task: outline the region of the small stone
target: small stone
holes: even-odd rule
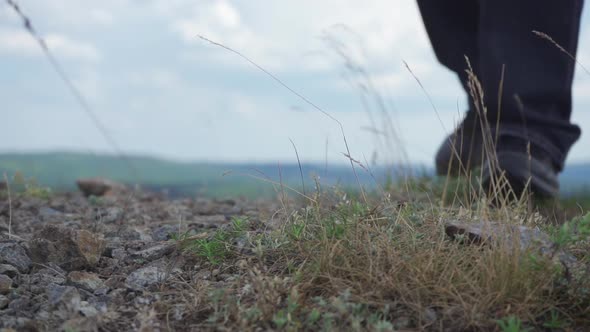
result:
[[[148,261],[152,261],[160,258],[173,252],[175,248],[174,244],[165,243],[158,245],[133,253],[132,257],[136,258],[140,258],[144,259]]]
[[[119,192],[125,191],[125,187],[123,185],[107,179],[99,178],[88,178],[84,179],[78,179],[76,182],[79,189],[87,197],[92,195],[97,196],[102,196],[107,194],[111,194]]]
[[[29,243],[31,255],[34,262],[45,264],[50,261],[68,271],[80,270],[89,267],[96,266],[104,248],[105,242],[101,235],[95,234],[85,230],[72,230],[65,227],[52,225],[47,225],[37,232]]]
[[[96,308],[91,305],[86,301],[81,301],[80,306],[78,309],[79,312],[86,317],[93,317],[99,314],[99,312]]]
[[[73,318],[68,320],[63,323],[60,329],[62,331],[77,331],[94,332],[98,332],[98,321],[96,317],[93,316],[89,317],[79,317]]]
[[[13,278],[19,275],[18,269],[13,266],[8,264],[0,264],[0,275],[6,275],[9,277]]]
[[[73,271],[68,274],[68,283],[76,287],[93,293],[99,289],[106,287],[104,283],[97,275],[93,273],[81,271]]]
[[[27,254],[25,249],[17,243],[9,240],[0,242],[0,263],[7,264],[11,265],[17,268],[20,273],[24,273],[28,272],[32,264],[31,260]]]
[[[126,278],[125,285],[129,288],[135,290],[144,290],[150,286],[164,281],[168,275],[167,270],[160,266],[147,266],[139,269],[133,272]]]
[[[163,225],[157,228],[152,231],[152,238],[156,241],[166,241],[170,239],[173,233],[174,234],[178,234],[179,232],[179,225],[174,225],[166,224],[168,225]]]
[[[2,310],[7,307],[8,303],[9,303],[9,299],[5,296],[4,295],[0,295],[0,310]]]
[[[46,292],[48,298],[48,302],[54,314],[62,319],[67,319],[77,315],[78,310],[80,307],[81,298],[77,289],[70,286],[51,285]]]
[[[31,300],[27,297],[24,296],[14,299],[9,303],[8,308],[16,312],[24,312],[28,310],[31,306]]]
[[[122,261],[127,257],[127,252],[125,249],[121,248],[116,248],[118,249],[113,249],[111,254],[112,256],[112,258]]]
[[[4,295],[9,293],[13,282],[11,278],[6,275],[2,275],[4,274],[0,275],[0,295]]]
[[[41,206],[39,210],[38,214],[42,221],[47,222],[52,222],[59,221],[64,217],[63,213],[54,209],[50,207],[45,206]]]
[[[181,272],[180,267],[185,264],[184,260],[180,259],[174,261],[174,263],[162,260],[151,263],[151,265],[141,268],[129,274],[125,281],[125,286],[130,289],[135,290],[144,290],[153,285],[163,282],[172,275]]]
[[[54,285],[63,285],[66,281],[65,272],[57,266],[54,266],[50,268],[44,268],[29,276],[31,291],[32,293],[37,294],[44,293],[49,286]],[[52,262],[48,265],[54,265]]]
[[[39,330],[34,320],[24,317],[4,316],[1,322],[3,327],[2,332],[7,331],[5,332],[20,331],[37,331]]]
[[[124,211],[122,208],[114,206],[115,207],[109,207],[105,209],[99,209],[96,213],[96,214],[95,218],[101,222],[103,223],[110,224],[118,222],[123,216],[124,215]]]

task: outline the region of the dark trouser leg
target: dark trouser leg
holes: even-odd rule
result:
[[[464,87],[466,86],[467,76],[465,72],[466,64],[465,55],[469,58],[476,72],[478,67],[479,53],[478,32],[479,26],[479,1],[475,0],[418,0],[417,2],[422,16],[425,27],[436,55],[439,61],[448,68],[456,73]]]
[[[548,41],[533,34],[533,30],[540,31],[550,36],[571,54],[576,55],[579,27],[583,0],[556,1],[552,0],[480,0],[479,31],[479,75],[486,94],[485,101],[488,111],[488,118],[491,124],[495,123],[498,106],[498,90],[502,68],[505,64],[505,73],[501,105],[499,133],[503,136],[510,136],[528,140],[540,147],[548,154],[557,170],[562,170],[567,153],[580,134],[580,128],[570,123],[572,103],[571,91],[575,62]]]
[[[470,172],[472,168],[478,166],[482,161],[480,121],[474,109],[472,100],[467,87],[466,61],[465,57],[468,57],[474,71],[478,73],[479,61],[479,45],[478,41],[479,17],[479,2],[475,0],[418,0],[418,4],[425,27],[438,60],[444,65],[457,74],[468,96],[468,111],[464,120],[442,143],[435,157],[436,171],[438,175],[445,175],[449,174],[454,176]]]

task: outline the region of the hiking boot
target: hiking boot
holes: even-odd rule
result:
[[[464,119],[450,135],[446,137],[436,153],[435,162],[437,175],[442,176],[450,175],[453,176],[465,175],[475,168],[481,165],[483,161],[483,151],[482,147],[483,143],[481,126],[479,118],[475,111],[468,111]]]
[[[557,168],[549,157],[547,153],[540,148],[531,146],[530,150],[522,147],[527,145],[521,141],[517,144],[513,138],[508,144],[498,144],[496,156],[498,162],[488,163],[482,167],[482,183],[484,189],[491,189],[492,177],[498,178],[503,174],[517,197],[520,197],[524,190],[530,190],[533,195],[542,198],[553,198],[557,196],[559,192],[558,172]]]

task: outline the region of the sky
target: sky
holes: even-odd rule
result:
[[[296,1],[224,0],[50,0],[19,0],[19,4],[119,149],[127,154],[147,155],[182,161],[237,162],[296,162],[295,146],[302,162],[346,163],[345,152],[360,162],[408,162],[432,165],[433,155],[445,136],[462,117],[466,99],[454,74],[437,63],[424,29],[414,0],[300,0]],[[0,152],[66,150],[96,153],[116,153],[116,149],[100,132],[66,87],[17,17],[5,3],[0,2],[0,74],[2,109],[0,136]],[[590,162],[590,106],[590,76],[578,66],[575,79],[573,121],[582,127],[582,137],[571,151],[567,162]],[[577,60],[590,69],[590,14],[585,8]],[[223,44],[241,53],[268,71],[295,92],[290,91],[237,54],[200,39],[199,35]],[[349,68],[362,68],[364,75]]]

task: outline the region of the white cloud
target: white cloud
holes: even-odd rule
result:
[[[91,44],[87,42],[77,41],[70,39],[64,35],[54,34],[50,34],[45,37],[45,40],[49,48],[59,54],[65,57],[90,61],[96,61],[100,60],[100,55],[97,49]]]
[[[6,54],[26,55],[28,56],[41,54],[39,46],[27,32],[19,30],[6,29],[2,29],[0,32],[0,52]]]
[[[100,55],[97,49],[91,44],[87,42],[76,41],[71,39],[66,36],[58,34],[47,34],[44,38],[48,48],[58,56],[66,58],[86,61],[95,62],[100,60]],[[42,51],[39,44],[29,33],[22,29],[2,28],[0,31],[0,53],[13,55],[38,56],[42,55]]]
[[[216,1],[213,7],[213,11],[216,15],[217,20],[224,26],[228,28],[234,28],[239,27],[240,23],[240,15],[236,8],[234,7],[226,1]]]
[[[96,22],[98,24],[107,26],[112,24],[114,20],[114,17],[111,12],[108,11],[103,9],[92,9],[89,11],[89,15],[92,21]]]

